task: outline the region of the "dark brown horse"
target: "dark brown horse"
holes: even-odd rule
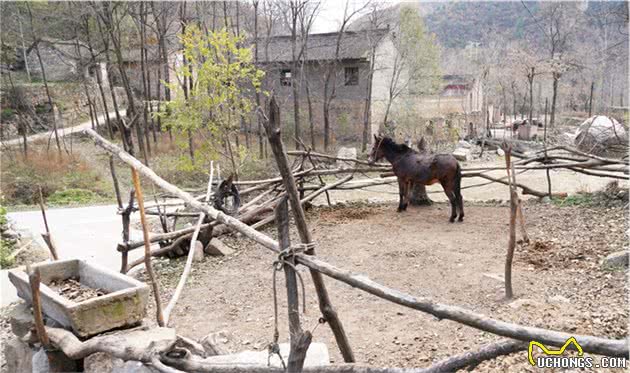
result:
[[[457,216],[457,210],[459,210],[458,221],[463,221],[464,216],[463,201],[461,193],[461,168],[454,156],[447,154],[421,154],[404,144],[398,144],[390,138],[382,135],[374,136],[374,144],[369,157],[368,162],[372,164],[383,158],[387,159],[392,165],[394,173],[398,178],[400,200],[398,210],[403,212],[407,208],[413,184],[418,182],[428,186],[439,181],[451,204],[451,211],[450,222],[454,222]]]

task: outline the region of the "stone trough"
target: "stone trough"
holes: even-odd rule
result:
[[[128,276],[79,260],[64,260],[37,265],[41,275],[41,281],[40,290],[42,309],[45,316],[59,323],[64,327],[72,329],[74,333],[81,337],[86,337],[98,334],[109,330],[139,324],[145,315],[149,289],[147,285]],[[81,285],[96,289],[103,289],[106,294],[79,302],[75,302],[60,295],[48,286],[51,282],[65,280],[70,278],[78,278]],[[19,297],[30,303],[32,298],[28,275],[21,270],[11,270],[8,277],[17,290]]]

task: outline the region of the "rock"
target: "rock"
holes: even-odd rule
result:
[[[128,361],[118,367],[114,367],[110,373],[156,373],[160,371],[152,369],[138,361]]]
[[[472,146],[469,142],[462,140],[457,143],[457,147],[460,148],[470,149]]]
[[[32,355],[33,353],[29,346],[16,338],[11,338],[3,344],[3,351],[5,359],[5,367],[7,369],[2,371],[13,373],[30,373],[33,371],[32,366]]]
[[[503,149],[499,148],[498,147],[496,151],[497,155],[498,155],[502,157],[506,154],[505,153]]]
[[[470,158],[470,150],[465,148],[457,147],[453,153],[452,153],[455,158],[460,161],[468,161]]]
[[[77,366],[77,362],[68,357],[60,351],[54,351],[46,353],[45,349],[41,348],[32,356],[32,372],[35,373],[64,372],[80,372]]]
[[[119,359],[108,354],[99,352],[94,354],[90,355],[84,359],[84,373],[91,373],[112,372],[115,368],[123,366],[125,362],[121,359]]]
[[[204,250],[205,253],[212,256],[225,256],[233,254],[234,251],[229,247],[223,243],[219,238],[213,237],[209,243]]]
[[[599,115],[596,115],[589,118],[582,123],[576,131],[574,137],[574,144],[580,149],[591,153],[598,154],[607,150],[609,146],[627,143],[627,134],[623,125],[613,118]]]
[[[567,298],[561,295],[556,295],[549,298],[549,302],[554,303],[570,303],[570,300]]]
[[[123,331],[115,333],[121,338],[130,349],[143,350],[148,350],[149,348],[153,348],[159,350],[170,348],[176,342],[176,336],[175,329],[164,327],[155,327],[149,329],[139,328],[128,331]]]
[[[357,155],[357,149],[354,147],[342,147],[338,150],[337,155],[337,157],[341,158],[345,158],[356,159]]]
[[[3,238],[12,240],[16,240],[20,238],[20,237],[19,233],[11,229],[8,229],[3,232]]]
[[[485,273],[481,276],[494,280],[503,283],[505,282],[504,277],[498,274],[489,273]]]
[[[357,152],[356,148],[352,147],[341,147],[337,153],[337,157],[341,158],[345,158],[356,159],[357,157]],[[339,168],[344,169],[353,168],[356,164],[353,162],[337,161],[337,164]]]
[[[226,349],[223,345],[228,342],[227,334],[223,331],[213,333],[209,334],[201,339],[200,343],[208,356],[224,355],[229,354],[229,350]]]
[[[525,298],[521,298],[523,299],[518,299],[509,303],[509,306],[514,309],[519,309],[525,307],[537,307],[542,306],[542,303],[529,299]]]
[[[630,251],[621,251],[613,253],[609,255],[603,260],[603,264],[604,268],[623,268],[623,267],[627,268],[629,265]]]
[[[207,358],[203,361],[216,364],[250,364],[254,365],[267,366],[268,358],[268,351],[251,351],[247,350],[236,354],[215,356]],[[312,367],[330,365],[330,359],[326,345],[323,343],[312,343],[307,352],[304,367]],[[288,357],[290,348],[288,343],[280,343],[280,352],[285,362],[288,361]],[[277,355],[273,355],[270,360],[271,367],[282,367],[281,362]]]
[[[546,204],[551,203],[551,200],[549,196],[546,196],[542,198],[541,201],[541,202]]]
[[[385,202],[385,199],[378,197],[372,197],[368,198],[367,202],[371,204],[380,204]]]
[[[24,302],[20,302],[10,311],[9,315],[9,319],[11,327],[13,334],[20,338],[24,338],[29,332],[34,325],[34,321],[33,317],[31,313],[31,308]]]
[[[194,248],[193,258],[193,262],[198,262],[203,260],[204,258],[204,251],[202,242],[196,241]]]

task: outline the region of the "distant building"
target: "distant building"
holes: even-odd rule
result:
[[[135,93],[139,96],[143,93],[144,88],[143,83],[141,57],[142,48],[134,48],[136,49],[123,50],[123,66],[131,86]],[[156,44],[147,46],[146,67],[149,74],[149,79],[150,87],[146,87],[149,91],[148,95],[150,99],[157,100],[158,69],[162,69],[159,73],[161,80],[166,80],[163,66],[161,63],[163,57],[158,54],[159,49]],[[182,52],[177,50],[173,50],[168,53],[169,82],[173,83],[177,82],[176,73],[176,68],[182,64]],[[119,86],[122,85],[117,68],[111,70],[112,72],[115,85]],[[160,83],[161,96],[164,100],[164,88]],[[112,62],[116,62],[115,56],[111,56]]]
[[[293,99],[292,74],[304,74],[298,81],[303,81],[299,88],[300,96],[301,128],[307,134],[308,116],[307,85],[311,100],[316,133],[323,133],[323,104],[325,77],[330,67],[335,65],[335,73],[328,90],[330,95],[334,89],[335,97],[333,101],[330,114],[331,128],[338,138],[357,137],[363,126],[365,101],[368,94],[368,73],[370,69],[370,56],[371,46],[386,35],[388,30],[384,29],[343,33],[339,48],[339,60],[335,59],[339,33],[312,34],[308,36],[307,49],[303,60],[304,66],[296,72],[292,70],[292,41],[290,36],[278,36],[259,41],[258,50],[258,58],[262,67],[266,72],[264,83],[264,90],[273,91],[281,106],[284,124],[293,122]]]
[[[26,51],[26,57],[32,77],[42,80],[43,76],[35,47],[37,46],[44,66],[47,80],[54,81],[63,81],[74,80],[82,76],[86,77],[94,73],[94,64],[90,62],[91,56],[88,48],[84,43],[73,40],[40,39],[29,47]]]
[[[337,137],[357,139],[362,132],[364,120],[364,110],[367,97],[371,98],[370,127],[373,133],[378,132],[383,121],[387,103],[389,99],[389,90],[396,52],[390,29],[348,31],[342,36],[339,51],[339,60],[335,69],[335,96],[330,113],[331,127]],[[339,33],[309,34],[306,54],[303,60],[304,68],[296,72],[292,71],[292,42],[290,36],[279,36],[260,41],[258,47],[258,58],[266,74],[264,85],[265,90],[273,91],[281,106],[284,125],[293,122],[293,101],[292,74],[303,74],[300,89],[301,128],[307,133],[308,119],[307,84],[310,93],[316,132],[321,133],[323,129],[323,112],[322,105],[326,71],[335,61],[335,54]],[[419,95],[407,89],[393,101],[390,113],[413,108],[413,112],[424,118],[444,116],[455,113],[470,114],[480,111],[483,98],[482,88],[479,80],[472,76],[446,75],[442,77],[443,87],[435,95]],[[375,47],[374,71],[371,85],[368,84],[368,74],[370,70],[371,46]]]

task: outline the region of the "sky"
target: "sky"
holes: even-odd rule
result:
[[[313,27],[313,31],[316,33],[333,32],[338,30],[341,22],[342,22],[346,1],[342,0],[320,0],[319,13],[318,17],[315,20]],[[350,13],[355,9],[364,7],[368,0],[349,0],[349,5],[348,9]],[[388,0],[393,4],[400,2],[395,0]],[[358,18],[355,14],[354,19]]]

